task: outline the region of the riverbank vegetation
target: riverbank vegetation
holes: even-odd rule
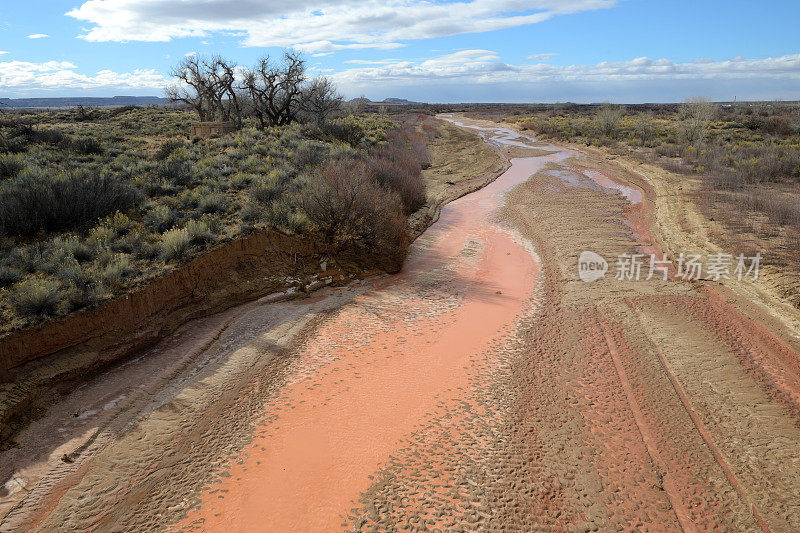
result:
[[[654,164],[696,183],[696,199],[709,219],[721,224],[724,230],[720,236],[731,247],[743,252],[761,252],[769,262],[782,266],[800,266],[800,179],[800,104],[773,102],[716,104],[703,99],[693,99],[681,104],[673,105],[597,106],[565,104],[538,106],[514,114],[507,118],[541,137],[598,146]]]
[[[412,120],[383,114],[340,111],[298,119],[279,126],[263,125],[256,117],[242,116],[242,128],[234,134],[208,139],[187,139],[191,123],[198,119],[194,110],[173,107],[78,109],[0,115],[0,332],[23,327],[89,307],[122,293],[188,260],[216,244],[267,227],[304,239],[322,242],[341,253],[402,257],[408,244],[405,218],[425,201],[425,190],[419,173],[429,162],[425,136]]]

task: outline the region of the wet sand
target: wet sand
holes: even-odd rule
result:
[[[301,376],[284,390],[279,402],[263,407],[269,421],[254,441],[245,461],[231,470],[231,476],[204,499],[199,510],[188,515],[186,525],[201,519],[206,530],[228,529],[286,531],[336,531],[349,507],[371,483],[370,477],[430,410],[440,403],[459,401],[488,344],[510,330],[530,302],[540,266],[529,242],[496,221],[496,210],[502,205],[504,193],[530,177],[555,157],[512,159],[512,167],[491,184],[444,207],[440,219],[414,245],[404,270],[363,296],[317,332],[297,357],[307,361],[308,376]],[[509,142],[505,133],[498,136],[498,143]]]

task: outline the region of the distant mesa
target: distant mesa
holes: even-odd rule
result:
[[[382,101],[382,103],[387,104],[415,104],[419,102],[408,101],[410,100],[399,98],[387,98]]]
[[[169,102],[166,99],[153,96],[116,96],[112,97],[73,97],[51,98],[0,98],[0,107],[23,108],[45,108],[74,107],[79,105],[100,107],[107,106],[114,106],[164,104]]]
[[[358,102],[369,105],[399,105],[418,104],[419,102],[410,101],[406,99],[398,98],[386,98],[381,101],[373,101],[368,98],[364,97],[358,97],[350,100],[350,102]]]

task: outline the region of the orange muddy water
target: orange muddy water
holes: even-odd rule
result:
[[[202,504],[189,514],[183,525],[194,524],[211,531],[325,531],[341,529],[343,518],[358,497],[371,483],[371,475],[389,458],[400,442],[438,404],[457,401],[489,344],[510,330],[527,306],[535,305],[531,299],[540,267],[530,244],[494,219],[505,193],[552,161],[565,157],[562,152],[544,157],[513,159],[511,167],[491,184],[444,207],[439,221],[415,242],[403,271],[378,285],[327,322],[308,342],[299,355],[302,370],[286,387],[278,399],[264,407],[264,426],[256,435],[243,462],[232,467],[229,477],[202,496]],[[487,141],[499,144],[514,144],[507,131],[481,131]]]

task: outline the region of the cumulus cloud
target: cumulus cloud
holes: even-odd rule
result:
[[[299,0],[291,2],[280,0],[205,0],[201,2],[188,2],[184,0],[88,0],[66,14],[92,25],[81,37],[91,41],[167,41],[175,38],[208,35],[215,32],[242,35],[244,45],[293,47],[315,54],[326,54],[337,50],[366,48],[389,49],[401,46],[402,41],[490,31],[541,22],[554,16],[612,7],[621,0],[460,0],[448,3],[429,0]]]
[[[162,89],[167,82],[166,77],[154,70],[136,70],[132,72],[120,73],[109,70],[102,70],[93,75],[82,74],[76,71],[78,67],[73,63],[66,61],[52,61],[40,63],[36,63],[17,61],[0,62],[0,85],[11,90],[22,88],[27,92],[39,90],[50,90],[110,88],[131,89]]]
[[[31,34],[26,37],[29,39],[38,39],[50,37],[49,36],[48,34],[43,34],[39,33],[41,34]]]

